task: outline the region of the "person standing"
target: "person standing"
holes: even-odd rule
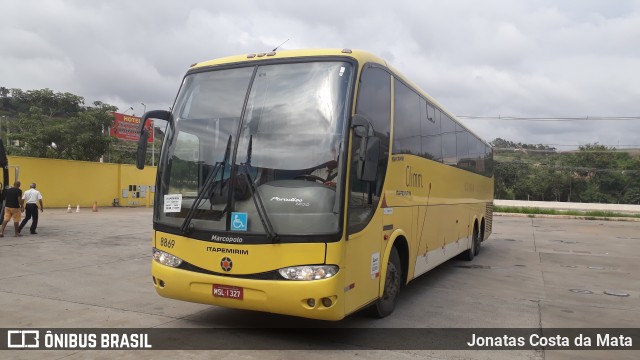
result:
[[[40,205],[39,210],[43,213],[43,207],[42,196],[40,192],[36,188],[36,183],[32,183],[29,190],[25,191],[22,197],[24,201],[25,205],[25,217],[20,224],[18,231],[21,232],[24,227],[29,220],[33,217],[33,220],[30,229],[30,234],[37,234],[36,230],[38,222],[38,201]]]
[[[14,221],[15,237],[22,236],[19,232],[19,224],[21,217],[21,213],[24,212],[24,202],[22,198],[22,190],[20,189],[21,181],[15,181],[14,186],[6,190],[5,191],[5,209],[4,220],[0,234],[0,238],[4,236],[4,231],[9,221],[10,221],[12,217]]]

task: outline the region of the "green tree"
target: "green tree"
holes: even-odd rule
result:
[[[491,143],[501,149],[494,152],[496,164],[495,179],[495,198],[525,200],[560,201],[614,203],[638,203],[640,194],[640,156],[633,157],[627,152],[597,144],[588,144],[583,146],[576,152],[559,153],[553,148],[543,145],[535,145],[516,143],[498,138]]]
[[[25,112],[18,114],[17,118],[10,121],[11,140],[19,140],[19,146],[10,146],[9,150],[11,154],[39,157],[92,161],[98,161],[102,155],[106,154],[111,140],[106,130],[113,124],[113,116],[111,112],[116,111],[116,107],[96,101],[93,107],[80,107],[84,100],[80,97],[70,94],[63,94],[56,96],[51,92],[43,91],[37,93],[33,92],[29,100],[32,106]],[[39,104],[45,107],[44,109],[34,104]]]
[[[120,163],[135,163],[136,142],[118,140],[109,136],[108,130],[113,124],[112,112],[117,110],[117,108],[99,101],[94,102],[89,108],[84,105],[84,98],[70,93],[55,92],[49,89],[33,90],[10,89],[0,86],[0,110],[3,139],[9,138],[13,144],[16,140],[18,145],[5,144],[8,154],[13,155],[92,161],[96,161],[103,156],[105,161]],[[159,158],[164,133],[155,127],[155,164]],[[147,154],[147,165],[152,163],[152,147],[150,143]]]
[[[623,203],[630,204],[640,204],[640,187],[633,187],[626,192],[623,198]]]

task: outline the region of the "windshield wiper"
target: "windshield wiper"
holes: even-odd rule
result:
[[[249,173],[249,167],[251,162],[252,142],[252,134],[249,140],[246,163],[240,163],[243,177],[247,185],[264,229],[268,240],[274,243],[280,242],[280,236],[276,233],[270,220],[266,209],[259,193],[256,189]]]
[[[181,230],[183,234],[189,233],[191,229],[189,227],[194,216],[195,212],[199,207],[204,197],[207,190],[213,183],[215,179],[218,172],[223,169],[221,180],[224,175],[224,169],[228,160],[230,153],[231,141],[232,137],[230,134],[229,136],[224,157],[224,159],[220,162],[216,162],[213,168],[207,177],[204,183],[202,188],[197,197],[187,213],[185,218],[181,226]],[[220,182],[222,188],[222,179]],[[213,188],[212,190],[209,192],[213,192]],[[226,211],[226,206],[224,211],[222,212]]]
[[[232,136],[230,134],[229,136],[225,152],[224,158],[222,162],[222,169],[220,177],[220,196],[223,196],[224,178],[227,163],[227,159],[229,159],[231,148],[231,140]],[[211,210],[213,206],[212,198],[213,200],[213,196],[216,192],[212,190],[210,200],[211,198],[210,204]],[[226,207],[223,212],[223,213],[226,212]]]

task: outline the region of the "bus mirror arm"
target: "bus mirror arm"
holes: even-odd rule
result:
[[[151,118],[155,119],[159,119],[167,121],[173,128],[173,123],[171,114],[169,111],[161,110],[154,110],[145,113],[141,119],[140,126],[139,130],[140,136],[138,143],[136,154],[136,167],[141,170],[144,169],[146,158],[147,143],[149,136],[149,131],[145,127],[147,120]]]
[[[138,141],[136,153],[136,167],[141,170],[144,169],[146,158],[147,143],[149,135],[148,129],[144,128],[141,131],[140,137]]]
[[[4,214],[5,208],[5,191],[9,185],[9,167],[8,160],[5,148],[3,143],[0,138],[0,167],[2,167],[2,173],[3,171],[2,180],[0,184],[0,213]]]

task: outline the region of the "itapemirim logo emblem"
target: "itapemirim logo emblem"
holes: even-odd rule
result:
[[[228,272],[232,269],[233,266],[232,261],[229,257],[225,257],[223,258],[222,259],[220,265],[223,271]]]

